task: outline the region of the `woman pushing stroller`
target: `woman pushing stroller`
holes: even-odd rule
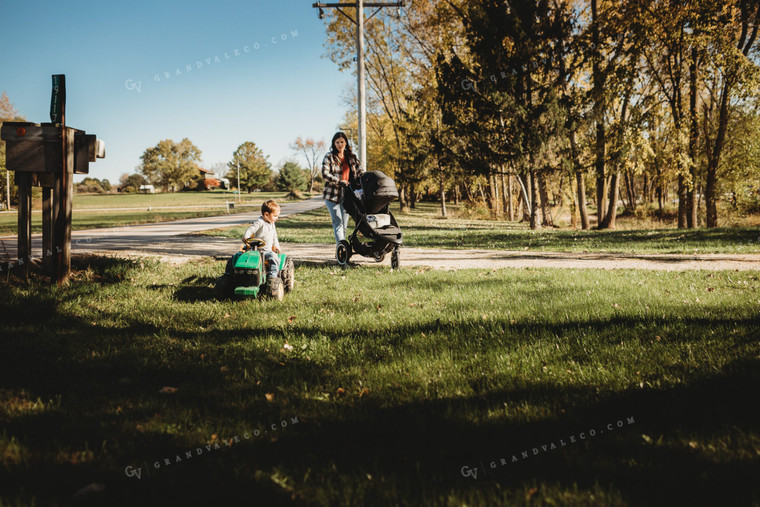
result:
[[[342,132],[336,132],[332,139],[330,151],[323,157],[322,172],[325,184],[323,194],[326,206],[330,214],[336,246],[346,238],[348,223],[348,214],[341,202],[342,189],[348,186],[349,182],[363,173],[358,158],[353,154],[346,135]]]
[[[352,153],[345,134],[339,131],[333,137],[331,149],[324,158],[322,171],[325,182],[324,197],[326,206],[330,213],[336,245],[336,257],[340,266],[346,267],[353,253],[373,258],[378,262],[382,261],[387,253],[391,252],[391,265],[395,270],[399,264],[399,248],[402,243],[402,234],[397,222],[389,209],[389,203],[399,197],[394,181],[380,171],[365,172],[361,168],[358,160]],[[353,217],[356,227],[347,238],[348,216]]]

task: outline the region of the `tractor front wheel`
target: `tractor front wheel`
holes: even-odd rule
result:
[[[271,277],[267,282],[267,289],[266,293],[270,298],[275,299],[279,301],[284,298],[284,284],[279,277]]]

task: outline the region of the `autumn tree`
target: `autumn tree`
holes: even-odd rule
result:
[[[732,117],[740,112],[748,97],[757,95],[760,78],[757,62],[757,38],[760,27],[760,3],[743,0],[735,0],[723,4],[718,16],[709,46],[712,68],[714,72],[706,73],[708,96],[703,106],[704,118],[704,147],[707,160],[707,168],[705,192],[706,218],[706,227],[718,227],[717,203],[718,173],[726,144]]]
[[[0,197],[5,203],[6,209],[10,208],[12,197],[15,201],[16,193],[14,182],[15,180],[13,171],[8,171],[6,165],[6,147],[4,141],[0,141]],[[5,91],[0,96],[0,123],[7,121],[24,121],[23,117],[19,115],[17,111],[11,102]]]
[[[245,189],[249,194],[252,190],[261,188],[269,183],[272,176],[271,165],[261,149],[257,147],[255,143],[248,141],[240,145],[234,152],[232,160],[228,163],[229,170],[227,177],[230,181],[234,181],[239,189]]]
[[[321,175],[321,157],[327,152],[326,144],[323,140],[317,141],[312,138],[303,139],[298,136],[295,141],[290,145],[290,149],[298,153],[304,157],[309,175],[308,188],[308,192],[313,192],[315,182]]]
[[[139,170],[153,185],[160,186],[163,190],[173,192],[190,187],[196,182],[200,170],[201,152],[189,139],[185,138],[179,143],[170,140],[162,140],[154,147],[146,149],[141,158],[142,162]]]

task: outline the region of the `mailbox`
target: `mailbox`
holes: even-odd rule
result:
[[[105,142],[97,139],[95,135],[87,134],[83,131],[75,130],[74,135],[74,174],[88,174],[89,170],[89,162],[94,162],[99,158],[105,158]]]
[[[47,173],[62,173],[62,138],[60,126],[50,123],[37,124],[28,122],[4,122],[0,131],[0,139],[6,141],[6,165],[9,170],[22,172]],[[74,132],[74,161],[73,174],[89,174],[89,162],[95,162],[97,158],[105,158],[105,143],[94,135],[87,134],[83,131],[67,127],[68,132]]]
[[[6,165],[8,170],[26,172],[62,172],[62,148],[61,129],[53,124],[38,124],[27,122],[4,122],[0,131],[0,138],[6,142]]]

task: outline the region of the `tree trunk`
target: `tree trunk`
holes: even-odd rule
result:
[[[508,183],[506,193],[508,200],[504,203],[508,208],[508,218],[510,222],[514,222],[515,218],[513,202],[513,188],[512,175],[508,173],[507,178]]]
[[[619,171],[612,174],[610,185],[610,191],[608,207],[604,220],[599,226],[599,229],[615,229],[617,210],[617,202],[619,198]]]
[[[607,191],[605,175],[606,141],[606,130],[604,116],[605,112],[604,95],[605,78],[601,69],[600,41],[598,11],[598,0],[591,0],[592,22],[592,60],[593,94],[594,101],[593,108],[593,117],[596,124],[595,151],[597,224],[601,224],[604,218]]]
[[[705,193],[706,215],[706,227],[713,228],[718,226],[716,197],[717,177],[717,171],[727,128],[729,112],[728,107],[728,98],[731,87],[730,82],[727,78],[722,91],[719,115],[718,130],[714,144],[708,158],[707,175]]]
[[[646,171],[643,175],[643,199],[648,203],[653,203],[653,197],[651,181],[648,173]]]
[[[585,179],[584,174],[581,168],[576,138],[576,131],[571,131],[570,136],[571,154],[576,183],[576,187],[579,215],[580,213],[581,226],[583,230],[590,230],[590,225],[587,208],[585,189]]]
[[[406,197],[406,190],[405,185],[401,185],[399,189],[399,200],[400,210],[402,213],[408,211],[408,205]]]
[[[553,220],[551,212],[551,204],[549,201],[546,185],[546,171],[538,171],[537,174],[539,191],[541,203],[541,208],[543,217],[542,224],[544,226],[553,227]]]
[[[689,154],[691,162],[691,184],[688,190],[687,207],[687,224],[688,228],[695,228],[697,225],[697,207],[696,202],[697,176],[697,151],[698,129],[697,102],[698,55],[697,47],[693,45],[691,53],[691,60],[689,69],[690,73],[690,107],[689,111],[690,117]]]
[[[530,191],[530,180],[529,175],[518,174],[517,177],[520,184],[520,190],[519,194],[522,204],[522,221],[530,222],[531,218],[531,214],[532,204],[529,197]]]
[[[492,172],[488,177],[489,187],[489,191],[488,195],[489,199],[489,208],[491,212],[492,216],[496,216],[500,215],[500,211],[498,203],[498,189],[496,186],[495,176]]]
[[[531,168],[530,175],[531,208],[530,219],[530,229],[535,230],[540,228],[540,205],[537,175],[535,170]]]
[[[460,185],[458,184],[456,184],[454,190],[455,201],[454,204],[458,206],[460,203]]]
[[[441,211],[441,216],[446,219],[447,216],[446,203],[446,199],[444,179],[444,172],[439,162],[438,166],[440,171],[440,189]]]
[[[678,229],[686,228],[687,224],[687,208],[686,203],[687,199],[686,194],[686,187],[683,175],[679,173],[678,180]]]
[[[631,213],[635,213],[636,207],[636,203],[637,197],[635,191],[635,177],[632,171],[626,171],[624,174],[624,178],[626,185],[626,192],[628,200],[627,208]]]

